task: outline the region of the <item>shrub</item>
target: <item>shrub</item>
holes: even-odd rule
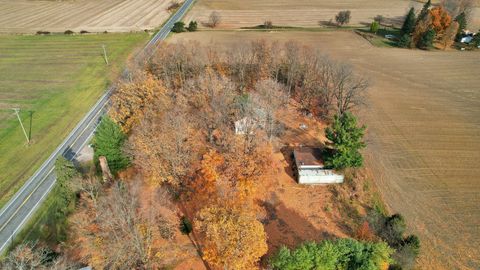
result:
[[[473,43],[475,46],[480,46],[480,31],[474,36]]]
[[[373,21],[370,26],[370,32],[374,33],[376,34],[379,28],[379,23],[377,21]]]
[[[122,169],[126,168],[130,163],[130,159],[124,154],[123,150],[123,146],[125,141],[127,137],[122,131],[120,127],[108,117],[103,117],[96,131],[93,139],[94,157],[95,163],[98,164],[98,158],[101,156],[105,156],[107,160],[110,170],[115,173]]]
[[[402,215],[398,214],[394,214],[386,219],[385,224],[385,225],[381,234],[381,237],[391,246],[395,247],[399,247],[403,242],[403,235],[405,231],[406,227],[406,223],[405,220]]]
[[[186,28],[189,32],[193,32],[197,31],[198,26],[196,21],[190,21],[190,22],[187,28]]]
[[[263,25],[265,29],[271,29],[273,28],[273,24],[272,21],[265,21]]]
[[[74,32],[70,30],[67,30],[63,33],[66,35],[70,35],[74,34]]]
[[[293,251],[283,246],[270,262],[271,267],[276,270],[293,269],[311,270],[316,269],[380,269],[392,262],[390,257],[393,251],[386,243],[382,242],[378,243],[366,242],[361,242],[351,239],[341,239],[333,241],[327,240],[318,243],[311,242],[302,244]]]
[[[86,30],[82,30],[81,29],[80,34],[85,34],[90,32]]]
[[[183,216],[181,219],[180,224],[180,230],[182,233],[187,235],[191,233],[192,231],[192,225],[190,221],[187,217]]]
[[[404,48],[409,48],[411,43],[411,38],[409,34],[406,34],[402,35],[397,44],[398,44],[399,47]]]
[[[36,34],[39,35],[48,35],[51,33],[48,31],[37,31]]]
[[[186,31],[185,28],[185,23],[180,21],[178,22],[176,22],[171,30],[172,32],[177,33],[185,32]]]
[[[350,10],[346,10],[344,11],[340,11],[335,17],[335,19],[338,25],[344,25],[349,23],[350,21],[351,16],[351,12]]]

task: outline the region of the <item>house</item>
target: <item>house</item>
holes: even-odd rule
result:
[[[325,184],[342,183],[344,179],[343,175],[338,174],[333,170],[325,168],[322,158],[322,153],[321,149],[317,148],[305,147],[301,147],[294,150],[293,155],[295,162],[296,169],[297,173],[297,179],[300,184]]]

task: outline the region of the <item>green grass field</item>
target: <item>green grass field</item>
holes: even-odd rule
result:
[[[148,35],[144,33],[77,35],[71,36],[62,35],[40,36],[0,35],[0,207],[3,206],[61,142],[101,95],[110,83],[121,71],[129,55],[148,40]],[[21,128],[11,108],[16,107],[21,108],[21,116],[27,132],[31,132],[31,144],[27,145]],[[106,65],[103,56],[102,44],[106,45],[110,66]]]

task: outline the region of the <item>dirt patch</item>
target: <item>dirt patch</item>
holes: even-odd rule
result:
[[[105,31],[114,32],[118,32],[141,31],[145,29],[152,29],[161,25],[169,16],[167,9],[171,1],[145,0],[114,0],[102,1],[90,0],[68,1],[56,1],[0,0],[0,32],[9,33],[34,33],[40,30],[54,32],[63,32],[67,30],[71,30],[77,32],[84,30],[91,32],[101,32]]]
[[[353,32],[276,32],[211,31],[175,35],[172,41],[197,40],[203,43],[218,42],[230,43],[259,39],[286,41],[293,39],[314,47],[336,59],[348,61],[354,65],[358,71],[370,77],[373,85],[370,92],[368,107],[361,112],[361,119],[368,125],[367,138],[368,147],[365,152],[368,167],[389,208],[404,215],[412,231],[420,236],[422,241],[422,254],[419,262],[426,269],[476,269],[480,263],[480,212],[477,207],[480,203],[480,187],[477,181],[480,169],[477,165],[480,161],[480,98],[478,68],[480,56],[477,52],[443,51],[425,51],[375,47]],[[307,188],[291,195],[280,194],[276,197],[295,198],[296,202],[284,202],[285,206],[278,204],[279,209],[294,209],[299,212],[308,205],[301,201]],[[293,183],[292,179],[284,179],[277,182]],[[320,202],[315,208],[323,207]]]

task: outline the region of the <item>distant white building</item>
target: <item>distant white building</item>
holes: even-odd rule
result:
[[[293,154],[294,156],[297,174],[297,179],[300,184],[327,184],[342,183],[344,179],[344,176],[340,174],[336,174],[334,170],[328,169],[325,168],[322,157],[322,151],[318,148],[302,147],[294,150]]]

